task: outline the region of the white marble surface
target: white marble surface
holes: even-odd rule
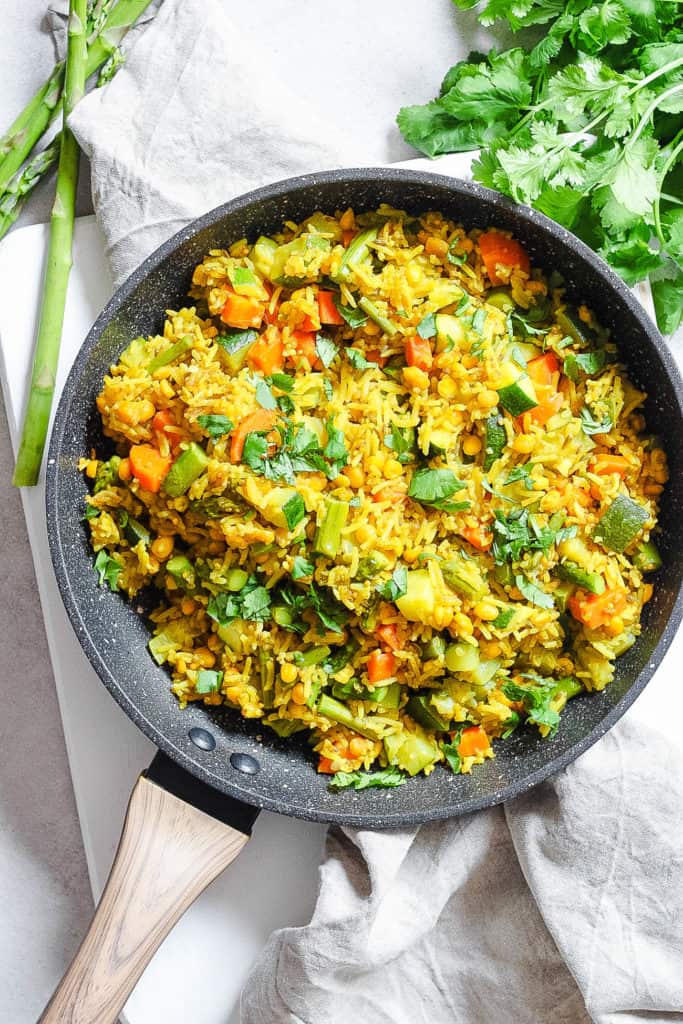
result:
[[[5,693],[11,693],[0,720],[2,767],[0,771],[0,954],[4,979],[0,987],[0,1020],[5,1024],[26,1024],[35,1019],[76,948],[92,908],[89,887],[33,571],[18,495],[10,487],[12,456],[3,416],[0,423],[0,498],[2,510],[0,633],[0,663]],[[399,105],[427,100],[435,93],[444,70],[470,49],[487,45],[473,14],[457,15],[449,0],[352,0],[294,4],[287,0],[254,0],[248,5],[234,5],[244,33],[252,43],[255,60],[268,59],[294,89],[316,88],[332,109],[348,111],[349,131],[366,138],[378,133],[385,139],[387,161],[404,159],[412,154],[400,139],[393,120]],[[0,40],[0,125],[9,123],[52,67],[52,46],[39,30],[46,0],[0,0],[3,31]],[[51,200],[49,187],[40,187],[18,225],[47,219]],[[80,189],[79,212],[89,212],[86,167]]]

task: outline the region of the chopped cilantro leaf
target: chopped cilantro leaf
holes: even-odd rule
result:
[[[399,566],[394,571],[390,579],[384,583],[375,587],[377,593],[386,600],[393,602],[407,593],[407,569],[403,566]]]
[[[570,353],[565,356],[564,361],[563,370],[566,376],[575,383],[579,378],[579,370],[588,376],[594,375],[600,372],[605,366],[607,359],[605,351],[600,349],[594,351],[577,354]]]
[[[197,421],[202,428],[213,438],[221,436],[226,434],[233,430],[234,425],[230,419],[223,415],[211,414],[197,416]]]
[[[123,567],[115,558],[109,556],[104,549],[98,553],[94,563],[95,570],[98,574],[98,583],[100,587],[106,582],[111,591],[118,591],[118,579]]]
[[[277,408],[277,402],[268,383],[263,379],[259,379],[256,384],[255,398],[257,402],[262,408],[270,410]]]
[[[271,593],[252,576],[239,593],[220,592],[211,598],[207,606],[207,614],[221,625],[226,625],[238,618],[255,621],[264,621],[270,617]]]
[[[519,509],[506,514],[499,509],[494,512],[493,532],[494,536],[492,552],[496,563],[517,562],[525,551],[548,551],[551,546],[575,534],[575,527],[562,528],[565,513],[556,513],[545,526],[541,526],[536,516],[531,516],[526,509]]]
[[[322,625],[329,631],[341,633],[350,615],[347,609],[340,603],[327,591],[319,589],[312,582],[308,597],[310,605],[316,613]]]
[[[515,730],[519,725],[521,721],[519,714],[515,711],[511,710],[510,713],[503,723],[503,730],[501,734],[501,738],[504,739],[508,738]]]
[[[338,297],[335,295],[333,301],[336,309],[344,319],[349,326],[355,329],[364,325],[368,320],[368,316],[362,310],[342,304]]]
[[[443,752],[447,762],[454,774],[459,774],[461,769],[461,758],[458,751],[463,729],[459,729],[454,735],[450,743],[444,742],[440,744],[442,752]]]
[[[499,612],[495,620],[493,620],[490,624],[492,628],[501,630],[507,628],[514,617],[515,613],[515,608],[502,608]]]
[[[349,788],[356,790],[362,790],[375,787],[390,788],[400,786],[406,782],[406,775],[394,766],[386,769],[370,772],[355,771],[351,772],[337,772],[333,777],[330,783],[330,788],[335,790]]]
[[[295,405],[290,395],[285,393],[281,395],[277,396],[277,405],[281,412],[286,416],[290,416],[295,410]]]
[[[525,464],[514,467],[504,481],[502,486],[507,486],[517,482],[523,482],[527,490],[533,490],[533,481],[530,475],[533,464]]]
[[[293,390],[294,384],[294,377],[285,373],[275,373],[265,378],[268,383],[273,386],[284,392],[289,393]]]
[[[488,317],[487,311],[483,308],[478,308],[473,317],[472,324],[472,328],[477,334],[482,334],[486,322]]]
[[[270,593],[264,586],[260,585],[250,589],[245,588],[239,595],[242,599],[241,615],[244,619],[251,620],[260,620],[269,618],[270,602]]]
[[[287,523],[288,529],[291,531],[302,521],[306,513],[304,502],[301,495],[297,492],[281,507]]]
[[[338,349],[332,340],[320,333],[316,335],[315,347],[318,357],[325,368],[329,367],[338,353]]]
[[[466,254],[457,253],[454,251],[456,246],[460,244],[461,239],[455,238],[450,245],[447,254],[447,261],[454,265],[461,265],[466,262],[467,258]]]
[[[611,417],[607,415],[600,421],[596,419],[591,411],[588,407],[583,407],[580,412],[581,426],[584,433],[590,436],[591,435],[602,433],[607,433],[612,430],[614,423]]]
[[[435,315],[434,313],[429,313],[421,320],[416,329],[417,333],[421,338],[426,339],[434,337],[437,333]]]
[[[262,472],[262,464],[268,448],[268,444],[264,433],[252,432],[246,435],[243,450],[242,461],[252,469],[257,472]]]
[[[346,355],[353,368],[357,370],[373,369],[378,367],[377,363],[367,360],[363,354],[358,350],[351,347],[346,349]]]
[[[404,465],[414,461],[416,456],[415,447],[415,429],[411,427],[405,428],[400,428],[392,424],[391,433],[384,438],[384,442],[387,447],[393,451],[398,462]]]
[[[327,442],[323,450],[323,454],[333,468],[337,470],[336,476],[339,470],[347,464],[349,459],[349,453],[346,447],[343,432],[337,428],[334,424],[333,418],[329,417],[326,424]]]
[[[552,596],[544,591],[526,577],[521,574],[515,574],[515,584],[525,598],[532,604],[538,607],[549,609],[554,607],[554,600]]]
[[[315,568],[313,564],[305,558],[301,556],[297,556],[293,559],[291,576],[295,580],[305,579],[312,576]]]
[[[424,505],[443,511],[459,511],[464,503],[452,503],[447,500],[454,494],[465,487],[464,483],[456,478],[453,472],[448,469],[420,469],[413,473],[408,490],[408,496]]]
[[[510,700],[522,703],[529,721],[537,725],[545,725],[549,727],[551,736],[556,733],[560,718],[559,713],[549,706],[554,694],[555,681],[533,677],[536,685],[532,687],[524,687],[512,682],[507,683],[502,686],[503,693]]]

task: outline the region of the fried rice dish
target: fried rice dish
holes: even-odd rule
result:
[[[225,705],[282,737],[305,733],[317,768],[338,787],[393,786],[436,769],[465,774],[495,754],[496,743],[525,727],[553,736],[567,701],[609,685],[620,655],[635,643],[661,560],[656,545],[657,508],[668,474],[661,441],[648,433],[642,410],[644,399],[619,360],[619,341],[600,326],[598,311],[569,301],[561,266],[550,273],[534,266],[521,243],[495,227],[469,231],[435,211],[418,216],[383,206],[372,212],[316,213],[276,234],[209,252],[194,271],[187,307],[167,312],[159,335],[132,339],[104,380],[97,404],[108,449],[85,453],[80,465],[91,485],[85,516],[100,584],[133,598],[142,590],[153,595],[149,655],[166,668],[179,704]]]

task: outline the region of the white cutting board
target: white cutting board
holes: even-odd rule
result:
[[[310,917],[317,891],[317,869],[325,827],[263,812],[245,852],[187,911],[155,956],[131,996],[121,1017],[125,1024],[236,1024],[238,996],[250,965],[274,928],[305,923]],[[38,487],[21,492],[32,550],[94,899],[99,900],[117,846],[129,793],[140,771],[148,765],[156,749],[127,718],[102,685],[83,654],[63,608],[52,569],[45,526],[43,477]],[[47,235],[47,225],[35,225],[12,232],[0,245],[0,368],[12,443],[16,449],[34,338]],[[74,264],[69,289],[57,387],[59,393],[70,366],[88,330],[113,291],[95,218],[87,217],[76,222]]]
[[[238,1024],[238,992],[254,959],[275,927],[301,925],[310,919],[317,887],[317,868],[324,831],[323,827],[263,812],[244,855],[196,901],[162,945],[131,996],[121,1017],[125,1024]],[[21,492],[32,549],[94,899],[99,899],[116,848],[130,790],[139,772],[149,763],[155,749],[122,712],[99,681],[80,648],[61,603],[51,566],[44,520],[44,485]],[[12,440],[16,450],[33,345],[47,237],[45,224],[16,230],[0,243],[0,370]],[[90,216],[76,222],[74,261],[69,290],[57,386],[57,396],[77,350],[113,290],[96,221]],[[683,631],[679,633],[656,676],[627,714],[674,735],[683,712],[683,688],[677,684],[683,659]],[[468,177],[470,153],[430,161],[410,160],[403,165]],[[650,289],[637,293],[646,308],[651,309]],[[665,698],[669,709],[664,723],[660,712]]]

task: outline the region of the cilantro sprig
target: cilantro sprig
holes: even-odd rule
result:
[[[564,527],[564,513],[556,513],[548,521],[547,525],[541,525],[537,517],[524,508],[505,513],[499,509],[494,512],[493,531],[493,544],[492,551],[496,564],[519,561],[525,552],[538,551],[547,552],[551,546],[576,535],[576,526]]]
[[[407,495],[423,505],[442,511],[455,512],[469,508],[470,503],[466,501],[456,502],[450,500],[454,494],[466,486],[462,481],[458,480],[451,469],[431,469],[420,469],[413,473]]]
[[[302,424],[285,420],[276,425],[281,438],[281,444],[273,454],[269,454],[269,445],[266,431],[250,432],[245,439],[242,460],[254,472],[272,481],[282,480],[293,485],[296,472],[322,472],[331,480],[336,479],[341,469],[347,464],[349,456],[342,431],[336,427],[333,418],[329,418],[326,424],[327,440],[324,447],[316,434]]]
[[[430,156],[481,149],[473,168],[475,180],[539,209],[597,250],[630,285],[649,276],[659,325],[664,333],[673,333],[683,320],[683,209],[679,201],[683,163],[683,6],[664,0],[652,0],[647,10],[627,0],[575,0],[569,5],[549,0],[486,0],[478,17],[485,26],[506,21],[514,33],[542,25],[541,37],[499,53],[473,54],[447,71],[438,97],[426,105],[405,107],[398,114],[398,125],[407,141]],[[453,0],[462,11],[475,6],[474,0]]]

